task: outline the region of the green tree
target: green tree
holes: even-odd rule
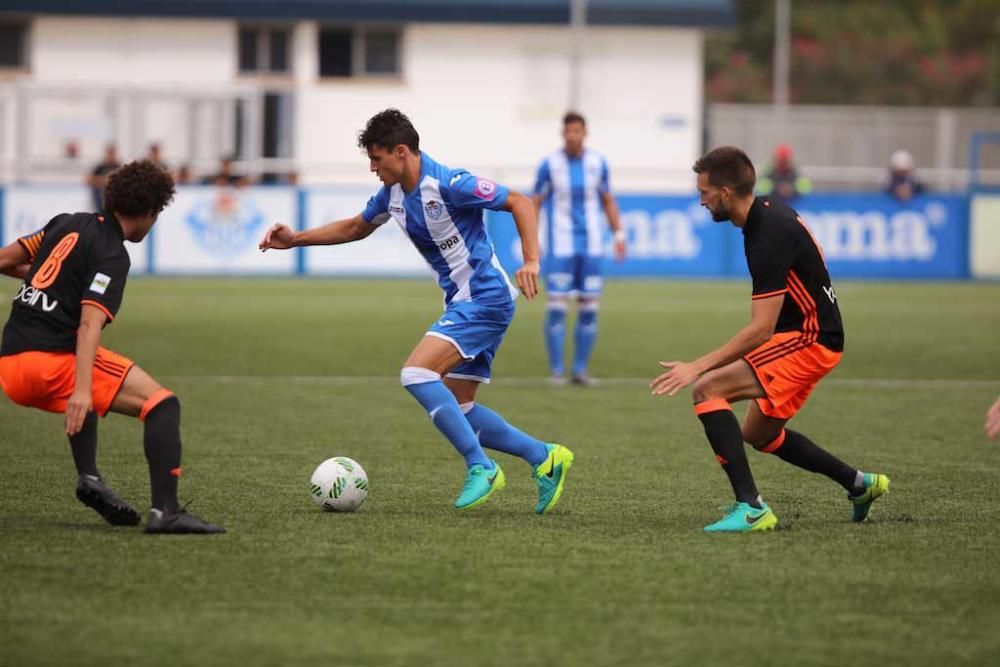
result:
[[[869,0],[792,0],[790,92],[792,103],[951,106],[994,105],[1000,96],[1000,0],[906,0],[899,2],[873,2]],[[774,0],[745,0],[738,3],[739,21],[735,29],[710,33],[706,40],[706,94],[711,102],[769,102],[771,97],[772,50],[774,41]]]

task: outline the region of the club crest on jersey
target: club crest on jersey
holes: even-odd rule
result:
[[[215,192],[214,196],[198,200],[185,215],[184,220],[203,249],[214,256],[229,259],[253,249],[260,229],[265,222],[265,217],[252,198],[225,187]]]
[[[496,184],[490,180],[482,178],[477,178],[474,191],[474,195],[483,199],[492,199],[496,191]]]
[[[441,219],[444,213],[444,207],[439,201],[431,200],[425,203],[424,208],[426,216],[432,220],[437,221]]]

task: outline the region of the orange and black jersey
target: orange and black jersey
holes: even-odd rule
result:
[[[820,249],[796,211],[773,197],[756,197],[751,207],[743,229],[746,258],[753,283],[753,299],[785,294],[785,298],[775,329],[775,333],[797,331],[802,333],[801,344],[819,343],[832,351],[841,352],[844,346],[844,331],[836,296]]]
[[[83,304],[99,307],[111,321],[120,309],[130,262],[122,230],[115,217],[86,213],[56,215],[42,230],[18,240],[29,255],[31,266],[14,300],[10,317],[4,329],[0,356],[12,355],[27,351],[74,351]]]

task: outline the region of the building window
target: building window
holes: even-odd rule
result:
[[[291,41],[290,28],[283,27],[252,25],[244,25],[239,27],[238,42],[238,66],[241,74],[284,74],[289,72],[290,59],[289,54]]]
[[[7,69],[22,69],[26,67],[26,47],[28,26],[24,23],[6,20],[0,20],[0,68]]]
[[[332,77],[397,76],[401,73],[400,56],[401,30],[396,28],[362,28],[328,27],[320,29],[319,42],[319,71],[321,77]]]

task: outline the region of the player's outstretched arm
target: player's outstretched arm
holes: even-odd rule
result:
[[[16,241],[0,249],[0,273],[16,278],[21,279],[25,277],[30,266],[30,258],[28,253],[20,242]]]
[[[538,294],[538,277],[540,270],[538,231],[536,208],[532,200],[526,196],[515,191],[511,190],[502,209],[512,213],[521,241],[524,264],[515,274],[515,279],[522,294],[530,300]]]
[[[739,359],[768,340],[773,334],[784,300],[784,294],[752,301],[752,321],[738,331],[727,343],[692,362],[670,361],[660,361],[660,365],[668,370],[650,382],[653,395],[673,395],[693,382],[704,373]]]
[[[75,388],[67,404],[65,419],[67,434],[72,436],[80,431],[87,415],[93,409],[92,400],[92,384],[93,368],[99,343],[100,334],[107,318],[105,312],[96,306],[84,304],[81,310],[80,326],[77,331]]]
[[[614,242],[614,249],[616,260],[620,262],[625,260],[626,255],[626,242],[625,233],[621,225],[619,207],[613,195],[608,191],[603,191],[601,195],[602,206],[613,234]]]
[[[335,221],[319,227],[298,232],[283,224],[276,224],[268,229],[259,245],[259,249],[263,252],[269,249],[286,249],[303,246],[343,244],[363,239],[370,235],[379,226],[368,222],[359,214],[352,218]]]
[[[986,420],[984,428],[988,438],[996,438],[1000,433],[1000,399],[999,397],[989,409],[986,416]]]

